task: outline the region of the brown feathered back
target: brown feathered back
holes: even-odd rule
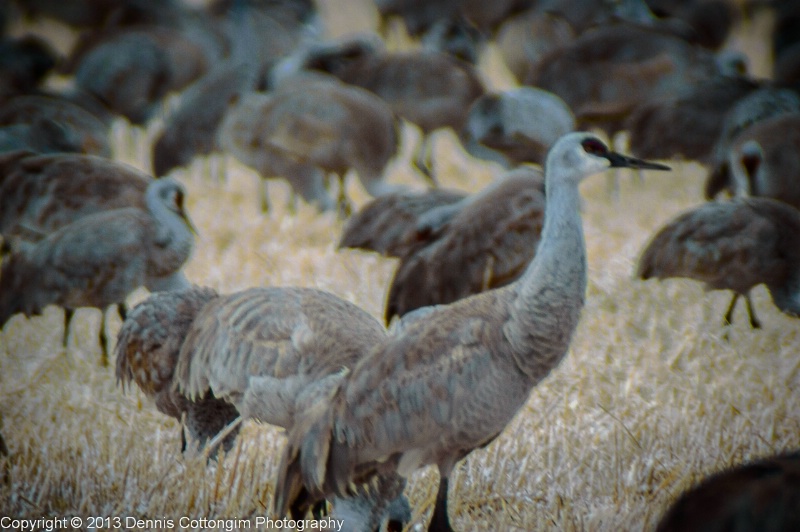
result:
[[[277,426],[290,427],[293,423],[295,406],[315,386],[346,371],[384,339],[387,333],[377,320],[356,306],[329,293],[311,288],[276,287],[272,288],[254,288],[219,298],[206,306],[196,319],[183,344],[178,362],[175,379],[177,388],[190,398],[202,396],[209,391],[232,402],[244,417],[252,417]]]
[[[782,305],[778,301],[782,296],[792,300],[800,286],[798,282],[800,267],[800,212],[787,204],[767,198],[750,198],[703,204],[680,215],[664,227],[654,236],[641,255],[637,269],[637,276],[643,279],[656,278],[685,277],[704,282],[709,289],[728,289],[745,296],[751,288],[763,282],[768,286],[779,307],[786,312],[799,303],[786,302]]]
[[[68,138],[77,140],[77,151],[81,153],[112,158],[112,152],[108,136],[108,127],[102,120],[80,105],[64,97],[55,95],[27,94],[8,99],[0,105],[0,125],[23,124],[34,124],[43,120],[50,120],[63,128]]]
[[[147,209],[130,208],[114,209],[85,216],[61,228],[35,244],[21,248],[3,263],[3,271],[0,277],[0,325],[18,311],[27,315],[36,314],[48,304],[57,304],[69,309],[84,307],[104,308],[114,303],[122,303],[132,291],[143,285],[152,290],[174,289],[188,284],[181,271],[193,248],[193,233],[183,206],[184,188],[173,179],[153,181],[147,192]]]
[[[171,385],[181,345],[195,318],[203,307],[218,296],[213,289],[194,286],[186,290],[155,293],[129,312],[118,334],[116,352],[116,375],[123,388],[133,382],[148,396],[153,397],[159,410],[167,415],[180,419],[180,413],[170,408],[181,401],[170,396],[175,395]]]
[[[152,178],[128,165],[95,156],[71,154],[36,155],[31,153],[15,152],[0,157],[0,231],[5,237],[21,236],[29,240],[38,240],[50,233],[85,216],[103,211],[128,207],[145,208],[145,192]]]
[[[503,177],[469,200],[459,212],[425,246],[418,246],[400,261],[388,292],[385,316],[386,321],[421,307],[452,302],[472,294],[506,285],[520,276],[533,258],[543,225],[545,205],[542,175],[531,168],[520,168]]]
[[[386,195],[372,200],[347,220],[338,248],[354,248],[373,251],[389,257],[402,257],[411,251],[408,246],[409,234],[416,232],[421,216],[432,209],[446,205],[452,205],[464,199],[467,195],[461,192],[443,189],[431,189],[424,192],[409,191]]]
[[[374,196],[385,194],[397,188],[383,181],[383,170],[396,153],[399,140],[397,120],[386,103],[368,91],[329,79],[294,83],[290,82],[271,93],[248,93],[228,112],[219,132],[220,145],[231,152],[244,163],[254,168],[265,178],[284,177],[306,201],[317,204],[320,209],[329,209],[335,206],[325,186],[325,177],[329,173],[344,177],[350,169],[355,170],[365,189]]]
[[[484,87],[475,68],[444,53],[428,51],[414,51],[402,53],[388,53],[380,46],[375,46],[368,36],[351,38],[312,50],[308,55],[304,67],[327,72],[347,83],[367,89],[384,99],[397,114],[420,127],[424,134],[448,125],[458,132],[466,119],[470,103],[484,93]]]

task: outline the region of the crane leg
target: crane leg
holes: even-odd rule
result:
[[[749,293],[744,296],[747,305],[747,309],[751,327],[755,329],[761,329],[761,324],[756,316],[752,302]]]
[[[735,292],[724,317],[723,325],[727,327],[732,324],[733,313],[737,302],[740,295]]]

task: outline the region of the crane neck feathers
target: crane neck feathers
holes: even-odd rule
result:
[[[580,209],[580,196],[576,182],[549,180],[548,184],[544,228],[536,256],[517,285],[517,295],[511,306],[510,318],[503,328],[504,334],[512,346],[514,358],[520,370],[536,382],[548,374],[560,361],[566,353],[573,333],[577,325],[584,302],[587,279],[587,264]]]

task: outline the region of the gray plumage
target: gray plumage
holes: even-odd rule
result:
[[[605,2],[597,2],[593,0],[541,0],[536,7],[539,11],[552,12],[566,18],[579,35],[591,29],[615,24],[621,22],[654,32],[679,38],[691,44],[696,44],[698,39],[697,30],[689,23],[685,19],[663,11],[655,11],[652,0],[616,0]]]
[[[716,75],[717,69],[714,57],[711,53],[693,46],[677,37],[628,24],[617,23],[588,30],[567,46],[548,55],[543,61],[535,76],[524,82],[552,92],[563,98],[575,114],[580,127],[596,126],[602,128],[610,137],[624,128],[625,119],[640,105],[653,98],[669,96],[685,86]]]
[[[85,216],[104,211],[128,207],[146,208],[145,193],[153,178],[130,166],[100,157],[72,154],[39,155],[23,151],[0,155],[0,234],[4,239],[4,245],[15,239],[35,241]]]
[[[47,121],[53,123],[64,131],[59,135],[65,141],[56,146],[57,150],[52,149],[48,151],[72,152],[111,157],[111,150],[108,138],[108,129],[102,121],[84,108],[59,95],[22,95],[8,100],[0,104],[0,125],[8,126],[19,124],[33,125]]]
[[[705,185],[705,197],[710,200],[725,190],[733,191],[734,185],[730,165],[731,146],[751,127],[762,121],[787,114],[800,112],[800,95],[791,90],[772,87],[763,87],[739,100],[724,117],[721,134],[715,145],[709,171]]]
[[[331,173],[343,180],[349,169],[355,170],[366,191],[374,196],[390,193],[399,189],[383,181],[384,168],[396,154],[399,140],[396,120],[386,103],[368,91],[332,80],[316,80],[304,79],[302,83],[289,83],[272,93],[248,93],[228,111],[220,131],[220,144],[241,161],[257,170],[263,178],[285,177],[304,200],[325,211],[336,206],[326,187],[327,174]],[[262,199],[262,210],[268,210],[265,184]],[[340,186],[341,198],[344,202],[344,189]]]
[[[405,477],[418,468],[430,464],[438,465],[441,481],[429,530],[451,530],[447,512],[447,481],[456,463],[477,448],[485,446],[497,437],[526,401],[532,388],[558,365],[566,353],[579,319],[585,296],[587,268],[578,187],[583,178],[614,166],[665,167],[616,155],[592,134],[574,133],[561,138],[551,149],[546,165],[547,208],[542,236],[536,257],[517,282],[447,305],[423,308],[401,320],[395,333],[363,359],[325,401],[320,401],[291,429],[276,488],[275,511],[282,516],[303,490],[318,498],[331,493],[346,494],[350,483],[364,483],[377,473],[396,472]]]
[[[256,80],[246,64],[236,64],[232,62],[224,62],[186,89],[181,95],[178,107],[165,118],[164,125],[153,144],[152,153],[152,163],[154,174],[160,178],[176,168],[188,165],[195,156],[208,154],[219,149],[217,138],[220,125],[231,101],[254,89]]]
[[[12,151],[27,150],[39,153],[80,152],[79,139],[70,136],[71,132],[58,123],[48,119],[40,119],[27,124],[15,124],[7,126],[0,126],[0,153],[7,153]]]
[[[716,76],[686,87],[670,97],[658,98],[647,102],[637,108],[626,121],[625,127],[629,133],[631,152],[638,157],[658,159],[681,157],[707,164],[713,162],[715,145],[722,134],[725,117],[738,102],[758,89],[758,83],[750,79],[739,77]]]
[[[617,0],[608,2],[591,0],[540,0],[533,8],[510,19],[499,29],[497,42],[506,64],[520,82],[536,79],[540,68],[548,55],[556,52],[560,48],[569,46],[578,36],[594,28],[612,25],[621,22],[638,26],[649,31],[655,31],[682,37],[691,32],[691,28],[679,22],[658,19],[643,0]]]
[[[143,125],[154,115],[162,98],[170,88],[170,64],[165,52],[151,37],[141,33],[121,33],[91,49],[81,60],[75,71],[75,81],[76,87],[96,98],[111,111],[125,117],[134,125]]]
[[[794,452],[759,459],[727,469],[707,477],[681,495],[671,506],[659,522],[655,532],[719,532],[728,531],[751,532],[787,532],[800,529],[800,453]]]
[[[213,290],[194,287],[186,291],[155,294],[134,309],[121,329],[116,350],[118,378],[125,384],[133,380],[148,395],[155,398],[157,409],[178,420],[186,411],[188,432],[202,443],[240,415],[245,419],[252,419],[289,429],[294,425],[297,413],[327,394],[330,388],[373,347],[386,339],[386,332],[379,322],[356,306],[329,293],[309,288],[254,288],[219,297]],[[390,501],[401,496],[405,482],[398,477],[388,476],[380,479],[378,491],[364,491],[352,500],[336,500],[333,514],[346,519],[354,530],[373,530],[386,515]],[[231,446],[236,433],[226,437],[225,444]],[[395,514],[403,516],[401,500]]]
[[[322,32],[322,25],[314,2],[308,0],[296,1],[224,0],[210,5],[209,9],[219,22],[230,44],[229,60],[237,64],[247,63],[255,76],[261,78],[273,64],[302,46],[308,41],[314,41]]]
[[[181,346],[195,318],[205,305],[219,296],[214,290],[195,286],[187,289],[155,293],[132,309],[128,314],[118,334],[115,350],[117,382],[124,388],[135,382],[145,395],[153,399],[158,410],[164,414],[180,421],[185,418],[186,428],[191,436],[201,447],[238,417],[238,412],[231,404],[208,393],[191,400],[175,390],[173,377]],[[226,451],[231,449],[238,431],[238,427],[221,442]]]
[[[407,244],[408,253],[401,257],[388,290],[384,319],[389,323],[395,315],[400,317],[420,307],[450,303],[477,293],[507,285],[521,276],[535,255],[545,216],[544,179],[540,172],[531,168],[520,168],[501,177],[482,191],[461,202],[458,209],[450,213],[447,221],[432,220],[431,212],[424,216],[414,233],[407,236],[414,244]]]
[[[163,65],[166,69],[163,76],[166,81],[165,92],[177,91],[182,89],[204,74],[210,66],[210,60],[204,47],[183,33],[180,23],[173,26],[158,26],[154,25],[131,27],[112,26],[106,29],[82,34],[72,49],[65,71],[77,70],[86,57],[92,54],[95,49],[104,46],[113,46],[121,48],[120,54],[130,53],[127,47],[121,43],[151,43],[159,49],[165,60]],[[130,60],[139,61],[131,56]]]
[[[200,397],[210,391],[234,404],[244,417],[287,428],[294,425],[296,406],[304,401],[303,393],[327,379],[338,380],[342,371],[352,367],[374,346],[382,342],[386,336],[385,329],[372,317],[356,306],[329,293],[313,289],[285,288],[255,288],[217,298],[202,310],[185,336],[175,374],[176,388],[190,398]]]
[[[397,115],[416,125],[421,129],[423,137],[414,157],[414,165],[433,182],[428,134],[446,126],[458,132],[465,123],[469,106],[476,98],[484,93],[484,88],[475,68],[446,54],[424,50],[402,53],[387,53],[379,39],[362,36],[314,47],[304,53],[304,59],[300,62],[301,68],[329,73],[347,83],[361,87],[375,93],[387,102]]]
[[[731,145],[728,155],[728,165],[731,176],[729,186],[734,195],[769,197],[780,200],[800,209],[800,112],[796,112],[758,122],[742,132]]]
[[[505,22],[498,32],[497,43],[506,65],[518,81],[533,79],[538,75],[538,70],[544,58],[550,53],[568,44],[576,38],[576,32],[567,19],[554,12],[546,10],[530,10],[514,17]]]
[[[172,179],[154,180],[147,190],[145,199],[146,209],[132,208],[115,209],[86,216],[50,234],[35,244],[21,248],[4,261],[0,275],[0,324],[4,324],[13,315],[20,312],[28,316],[40,313],[47,304],[58,304],[69,311],[81,307],[94,307],[103,309],[112,304],[124,305],[126,297],[136,288],[144,286],[153,291],[176,289],[188,284],[180,270],[192,251],[193,243],[192,228],[183,207],[185,189]],[[103,319],[100,331],[103,359],[105,362],[105,324]]]
[[[466,123],[458,135],[466,150],[473,156],[498,162],[509,168],[524,162],[543,164],[549,149],[560,137],[576,129],[576,120],[568,105],[558,95],[533,87],[522,87],[498,93],[486,94],[476,99],[470,107]]]
[[[787,204],[769,198],[748,198],[706,203],[683,213],[667,224],[655,235],[642,253],[637,268],[637,276],[643,279],[679,277],[688,277],[705,283],[708,289],[733,291],[734,295],[725,317],[725,324],[729,324],[739,295],[745,297],[752,327],[760,326],[752,308],[748,293],[755,285],[766,284],[776,305],[784,313],[795,316],[800,315],[800,212]]]
[[[377,478],[375,482],[369,487],[363,486],[357,488],[353,496],[335,498],[330,518],[343,520],[342,530],[367,532],[380,531],[384,521],[387,521],[386,531],[391,532],[400,532],[411,521],[412,515],[410,505],[407,498],[402,494],[406,484],[406,480],[398,475],[385,475]],[[334,528],[329,531],[334,532]]]
[[[424,191],[406,191],[387,195],[373,199],[347,220],[337,248],[351,248],[372,251],[390,257],[402,257],[411,252],[409,245],[415,247],[417,242],[409,241],[409,234],[413,233],[416,237],[418,225],[425,214],[434,209],[456,204],[467,197],[465,193],[457,191],[437,188]]]

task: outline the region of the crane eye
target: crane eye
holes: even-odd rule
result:
[[[599,156],[603,156],[608,153],[608,149],[603,143],[598,140],[594,139],[586,139],[581,144],[585,152],[594,155]]]

